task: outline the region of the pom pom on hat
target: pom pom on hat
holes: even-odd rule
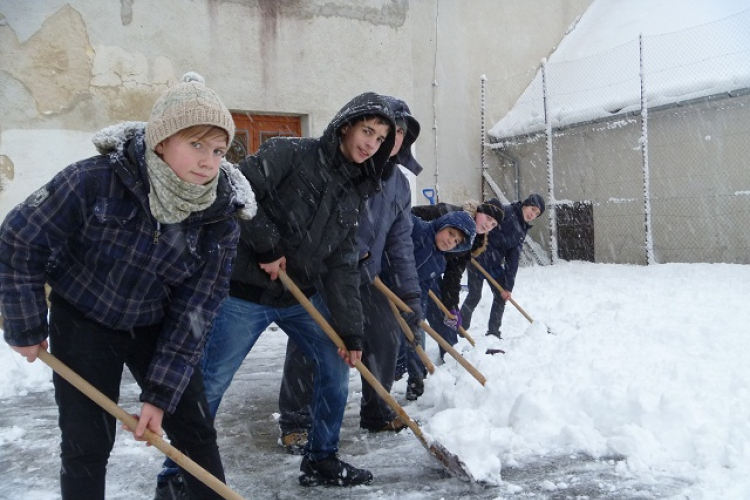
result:
[[[196,72],[188,72],[182,77],[181,82],[165,90],[153,106],[149,120],[146,126],[146,141],[149,148],[154,149],[159,143],[183,129],[198,125],[206,125],[219,127],[227,132],[229,143],[234,138],[235,126],[230,112],[216,93],[205,85],[205,79]]]

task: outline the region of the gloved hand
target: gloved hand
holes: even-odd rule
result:
[[[420,328],[423,318],[423,314],[421,306],[421,298],[419,295],[415,297],[402,298],[402,301],[413,311],[409,313],[401,311],[401,315],[412,331]]]
[[[451,318],[447,315],[445,316],[443,321],[445,325],[454,330],[458,330],[462,325],[462,318],[460,310],[452,309],[449,313],[455,317]]]

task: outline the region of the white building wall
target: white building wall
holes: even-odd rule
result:
[[[125,120],[146,120],[155,97],[187,71],[197,71],[222,97],[231,110],[303,115],[303,134],[319,135],[339,108],[352,97],[368,89],[405,98],[422,125],[422,134],[414,148],[426,171],[416,181],[420,188],[437,184],[443,201],[459,201],[467,197],[479,197],[479,76],[487,71],[497,75],[525,72],[553,49],[567,28],[592,0],[473,0],[469,2],[457,0],[314,0],[279,2],[272,0],[167,0],[156,2],[81,0],[36,0],[32,2],[0,1],[0,176],[0,217],[67,164],[95,152],[87,138],[99,128]],[[507,101],[513,102],[518,95],[511,91]],[[427,202],[420,194],[415,203]]]
[[[482,75],[497,79],[528,73],[530,78],[516,88],[503,89],[506,112],[526,87],[542,59],[549,55],[576,20],[593,0],[470,0],[411,0],[410,5],[414,99],[412,109],[423,125],[422,133],[417,142],[417,155],[425,170],[418,178],[419,188],[437,186],[440,201],[459,203],[468,198],[480,198],[481,192],[480,101],[480,79]],[[428,203],[421,193],[415,201],[419,204]],[[496,100],[493,104],[503,104]]]

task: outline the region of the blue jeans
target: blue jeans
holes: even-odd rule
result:
[[[389,393],[394,381],[395,366],[400,340],[404,337],[385,296],[372,285],[360,286],[363,308],[364,345],[362,362]],[[314,381],[312,365],[293,341],[288,341],[284,370],[279,399],[280,418],[279,423],[282,434],[310,430],[310,411]],[[381,428],[396,418],[396,413],[377,393],[363,377],[360,417],[360,425],[365,428]]]
[[[312,428],[308,437],[307,454],[311,460],[321,460],[338,452],[339,435],[348,395],[349,368],[340,357],[335,345],[300,304],[284,308],[277,308],[246,301],[229,296],[222,304],[205,348],[203,366],[205,392],[209,407],[214,415],[234,375],[262,332],[274,321],[288,335],[314,365],[313,395],[311,408]],[[310,300],[327,320],[331,317],[321,297],[317,293]]]

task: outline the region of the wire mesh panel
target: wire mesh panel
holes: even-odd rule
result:
[[[541,219],[530,233],[550,253],[561,248],[578,248],[573,254],[552,255],[552,259],[591,254],[580,248],[582,241],[561,241],[557,238],[580,238],[581,231],[570,230],[569,212],[557,213],[556,207],[590,206],[593,238],[588,244],[596,262],[645,264],[651,262],[713,262],[750,263],[750,169],[747,165],[750,151],[750,10],[723,20],[674,33],[633,40],[611,50],[582,59],[545,63],[510,109],[500,97],[509,86],[517,86],[522,75],[503,80],[485,79],[485,119],[494,120],[492,109],[503,110],[497,120],[487,124],[485,166],[485,195],[498,195],[498,190],[510,199],[521,199],[531,192],[544,194],[551,209],[545,215],[555,221]],[[568,230],[559,231],[559,223],[567,224]]]

